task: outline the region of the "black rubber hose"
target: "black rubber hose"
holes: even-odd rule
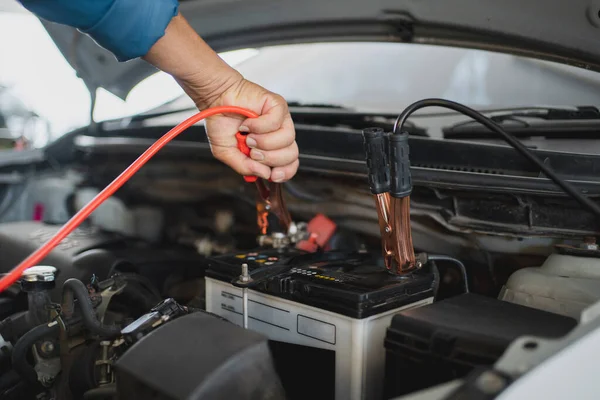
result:
[[[408,106],[398,117],[394,124],[393,131],[394,134],[401,133],[404,125],[408,117],[417,110],[427,107],[439,107],[454,110],[473,119],[500,136],[504,140],[527,159],[538,167],[543,173],[566,193],[575,200],[582,206],[592,213],[600,220],[600,206],[583,194],[571,184],[558,176],[552,169],[542,161],[529,149],[518,140],[504,130],[501,126],[477,111],[461,104],[447,100],[441,99],[426,99],[414,103]]]
[[[119,327],[113,326],[107,326],[98,320],[96,313],[90,298],[88,290],[84,284],[79,279],[71,278],[64,282],[63,287],[63,309],[72,313],[74,309],[74,303],[73,298],[77,299],[83,323],[86,328],[91,332],[102,337],[111,337],[118,336],[121,330]]]
[[[37,374],[34,368],[27,362],[27,354],[35,343],[47,337],[57,337],[59,333],[60,327],[57,322],[53,322],[37,326],[26,333],[17,341],[13,349],[11,360],[13,369],[26,381],[33,384],[38,384]]]

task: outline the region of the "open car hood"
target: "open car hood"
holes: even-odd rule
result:
[[[495,50],[557,61],[600,71],[600,0],[546,0],[540,1],[496,0],[375,0],[190,0],[181,2],[180,10],[202,37],[217,51],[286,43],[326,41],[397,41],[447,45]],[[155,72],[154,68],[139,59],[119,64],[109,51],[101,48],[90,38],[69,27],[43,22],[46,28],[63,54],[89,88],[101,87],[122,98],[138,83]]]

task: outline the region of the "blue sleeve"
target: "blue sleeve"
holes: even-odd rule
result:
[[[24,7],[42,19],[74,27],[87,34],[101,46],[112,52],[119,61],[125,61],[145,55],[154,44],[164,35],[166,27],[178,11],[178,0],[20,0]]]

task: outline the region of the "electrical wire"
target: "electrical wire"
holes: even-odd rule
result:
[[[259,117],[256,113],[243,108],[231,106],[221,106],[204,110],[187,119],[169,131],[153,144],[103,190],[97,195],[76,214],[44,244],[8,273],[0,279],[0,292],[2,292],[18,280],[26,269],[36,265],[46,257],[57,245],[81,224],[89,215],[122,186],[145,164],[162,148],[181,133],[191,126],[204,119],[218,114],[229,113],[238,114],[250,118]]]
[[[427,254],[427,260],[435,262],[436,261],[444,261],[451,262],[458,266],[461,272],[463,280],[464,286],[464,293],[470,293],[468,282],[468,277],[465,265],[459,260],[449,256],[441,255],[437,255]],[[437,268],[437,265],[434,267]]]
[[[498,135],[528,160],[534,164],[551,180],[567,194],[575,200],[582,206],[592,213],[600,220],[600,206],[583,194],[571,184],[558,176],[549,165],[547,165],[542,161],[529,149],[518,140],[508,133],[499,125],[487,117],[475,110],[461,104],[447,100],[434,98],[419,101],[410,105],[399,115],[394,124],[393,131],[394,134],[400,133],[408,117],[417,110],[427,107],[439,107],[453,110],[465,115],[480,123]]]

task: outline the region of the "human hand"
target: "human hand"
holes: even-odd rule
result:
[[[259,114],[258,118],[246,119],[240,115],[225,114],[208,118],[206,122],[207,133],[213,155],[242,175],[254,175],[277,182],[282,182],[288,180],[294,176],[298,168],[298,147],[295,141],[295,129],[286,102],[282,97],[267,90],[256,84],[246,80],[242,79],[226,89],[208,106],[237,106],[249,109]],[[235,135],[238,131],[247,133],[246,144],[251,148],[250,159],[238,150]]]
[[[173,76],[200,110],[216,106],[236,106],[250,109],[258,114],[259,118],[247,119],[238,115],[220,115],[209,118],[206,122],[207,132],[213,155],[242,175],[254,175],[277,182],[287,181],[294,176],[298,167],[298,148],[296,143],[294,126],[285,99],[245,79],[237,71],[226,64],[196,33],[180,14],[172,19],[163,36],[144,57],[145,60]],[[247,132],[246,143],[251,149],[250,158],[238,150],[235,135],[239,131]]]

